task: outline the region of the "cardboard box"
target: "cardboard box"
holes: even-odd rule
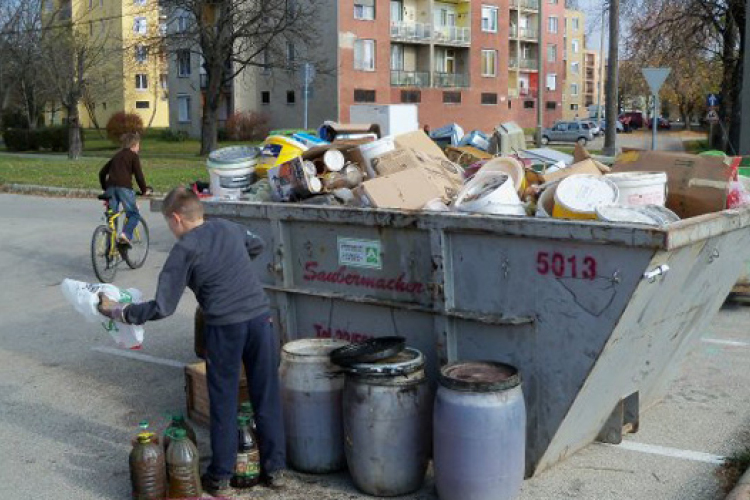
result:
[[[395,173],[367,181],[362,186],[361,192],[369,201],[370,206],[378,208],[387,208],[411,210],[420,210],[429,201],[438,198],[447,203],[451,202],[463,186],[463,177],[461,172],[452,167],[450,162],[435,160],[429,161],[419,160],[420,164],[415,164]]]
[[[618,156],[612,169],[612,173],[653,171],[666,172],[668,177],[667,186],[668,194],[666,206],[682,218],[687,218],[720,211],[726,209],[729,182],[735,177],[741,158],[706,157],[682,153],[673,153],[654,151],[629,151]]]
[[[527,181],[531,184],[543,184],[549,182],[553,182],[561,180],[572,175],[588,175],[601,176],[602,172],[594,160],[588,159],[574,164],[569,167],[552,172],[543,174],[531,171],[527,171]]]
[[[185,383],[187,416],[193,421],[201,425],[209,426],[210,420],[210,409],[206,375],[206,364],[204,361],[185,366]],[[241,403],[249,401],[249,394],[247,382],[243,370],[241,373],[239,389],[238,408]]]
[[[384,154],[371,160],[371,163],[378,176],[385,176],[391,174],[410,168],[421,165],[421,161],[411,149],[398,149]]]
[[[490,154],[471,146],[457,147],[450,146],[446,148],[445,153],[446,157],[453,162],[462,166],[463,167],[468,167],[473,164],[483,160],[488,160],[494,157]]]
[[[394,137],[394,142],[398,148],[408,149],[412,149],[416,151],[421,152],[430,156],[443,159],[447,159],[447,158],[441,148],[426,134],[422,130],[399,135]]]

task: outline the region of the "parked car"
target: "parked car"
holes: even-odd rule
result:
[[[616,133],[623,133],[625,130],[623,124],[618,119],[615,123],[616,129]],[[606,120],[601,120],[600,125],[600,129],[602,133],[602,134],[606,132]]]
[[[591,120],[583,119],[585,120],[580,120],[581,123],[584,123],[588,125],[592,132],[592,133],[595,137],[600,135],[601,134],[601,130],[600,126],[598,126],[595,120]]]
[[[641,128],[646,125],[647,121],[644,117],[642,112],[638,111],[633,111],[624,113],[619,116],[619,121],[623,124],[626,131],[627,131],[629,123],[629,128],[636,130]]]
[[[671,125],[670,121],[662,117],[658,117],[658,129],[661,130],[667,130],[671,129]],[[648,120],[648,128],[652,130],[652,120]]]
[[[582,123],[577,121],[562,121],[555,123],[554,127],[544,129],[542,133],[542,144],[546,145],[551,142],[570,142],[585,145],[589,142],[595,140],[590,126],[586,123]]]

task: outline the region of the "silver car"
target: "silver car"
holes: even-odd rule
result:
[[[542,133],[542,144],[546,145],[552,142],[568,142],[577,143],[584,146],[589,142],[594,140],[594,135],[589,125],[585,122],[571,121],[562,121],[557,123],[551,128],[544,129]]]

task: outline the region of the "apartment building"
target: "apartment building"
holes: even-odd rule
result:
[[[44,5],[48,14],[55,14],[61,22],[68,22],[77,33],[79,42],[88,48],[90,54],[101,54],[97,66],[89,72],[87,91],[80,105],[79,113],[82,127],[105,126],[112,114],[121,111],[138,114],[146,126],[159,127],[169,127],[169,110],[167,68],[164,47],[159,43],[164,25],[157,0],[50,0]],[[55,124],[64,122],[65,112],[57,104],[51,102],[46,114],[47,123]]]
[[[604,80],[602,80],[602,69],[606,75],[606,68],[602,68],[602,62],[601,53],[595,50],[585,50],[584,72],[584,99],[583,103],[585,108],[590,111],[597,105],[605,106],[605,93]],[[601,98],[598,97],[601,93]]]
[[[585,98],[587,71],[586,73],[585,26],[585,16],[583,12],[576,10],[565,10],[565,35],[564,52],[565,68],[563,98],[563,119],[568,120],[588,117],[588,110]]]

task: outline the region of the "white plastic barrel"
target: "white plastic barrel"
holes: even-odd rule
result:
[[[287,460],[290,466],[302,472],[315,473],[328,473],[343,469],[346,464],[343,433],[342,402],[344,377],[339,368],[330,362],[329,355],[332,350],[350,344],[346,341],[331,339],[304,339],[285,344],[282,350],[282,359],[280,371],[284,412],[284,424],[287,446]]]
[[[454,205],[457,210],[463,212],[480,213],[500,215],[510,215],[525,216],[526,212],[517,193],[513,180],[508,174],[496,172],[487,172],[479,174],[469,181],[460,192]]]
[[[519,496],[525,470],[526,412],[520,376],[515,368],[501,363],[472,361],[450,364],[442,369],[434,409],[434,472],[438,497],[442,500],[514,500]]]
[[[666,202],[667,176],[666,172],[625,172],[619,173],[609,174],[605,177],[616,184],[620,193],[619,203],[623,205],[633,206],[654,205],[659,205],[664,206]]]
[[[233,200],[238,199],[241,195],[256,180],[255,169],[260,153],[259,147],[233,146],[213,151],[209,156],[207,162],[210,184],[210,188],[212,195],[221,199],[228,199]]]
[[[360,145],[358,148],[361,155],[364,161],[364,167],[369,178],[374,178],[378,176],[372,164],[372,160],[382,155],[395,150],[395,143],[393,137],[385,137],[375,141]]]

